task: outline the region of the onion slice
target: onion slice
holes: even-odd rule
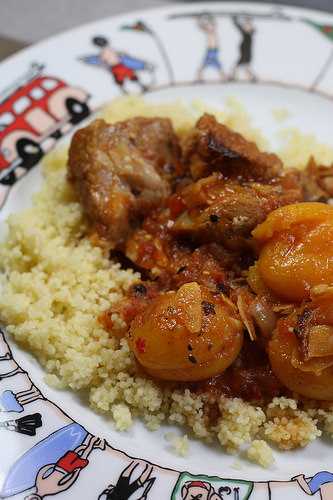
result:
[[[269,337],[275,328],[276,327],[277,319],[276,315],[270,306],[265,299],[261,299],[257,298],[249,307],[249,311],[255,321],[261,332],[265,337]]]
[[[251,314],[249,310],[250,302],[248,295],[245,290],[239,290],[237,293],[237,306],[241,319],[245,326],[249,334],[251,341],[255,341],[257,337],[255,330],[254,321]]]

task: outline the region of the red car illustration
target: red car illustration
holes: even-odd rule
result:
[[[80,88],[69,85],[59,78],[42,74],[44,67],[41,65],[33,64],[28,72],[24,75],[0,96],[0,184],[5,185],[10,185],[14,183],[18,176],[35,165],[47,151],[53,147],[57,139],[90,114],[90,109],[87,103],[89,97],[88,93]],[[15,174],[16,167],[21,167],[25,170],[18,169],[20,173]]]

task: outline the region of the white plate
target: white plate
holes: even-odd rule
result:
[[[332,125],[333,107],[333,15],[295,8],[232,2],[172,6],[156,10],[137,12],[96,22],[62,34],[23,51],[1,64],[0,139],[0,186],[3,205],[0,213],[1,235],[5,233],[4,218],[30,204],[31,194],[41,185],[38,165],[25,175],[27,165],[31,166],[64,135],[100,105],[123,91],[136,92],[146,91],[147,98],[155,101],[199,98],[220,107],[228,96],[238,96],[251,112],[257,125],[265,128],[266,134],[273,139],[279,127],[272,116],[272,108],[287,108],[292,112],[287,126],[296,126],[305,132],[318,134],[323,142],[333,145]],[[0,356],[12,352],[12,359],[0,361],[0,398],[5,391],[19,392],[34,384],[44,396],[11,413],[0,411],[0,498],[45,498],[45,490],[59,498],[82,499],[97,499],[109,484],[127,480],[123,472],[130,465],[130,482],[134,481],[149,461],[153,465],[151,488],[144,497],[144,488],[139,488],[129,498],[129,492],[108,498],[128,499],[176,499],[291,500],[304,499],[310,497],[292,477],[301,474],[314,479],[309,483],[315,499],[333,500],[333,474],[321,472],[333,470],[331,445],[320,439],[303,450],[276,454],[276,464],[267,471],[245,461],[235,470],[235,459],[214,448],[192,440],[189,457],[181,458],[171,453],[164,438],[165,428],[151,434],[138,422],[128,433],[117,433],[107,420],[95,414],[72,393],[55,391],[44,384],[42,370],[31,355],[23,351],[10,340],[0,336]],[[94,449],[89,456],[89,463],[77,473],[65,476],[65,488],[61,493],[58,478],[64,476],[59,467],[71,468],[59,459],[70,450],[91,443],[95,435],[105,437],[109,443],[104,451]],[[36,413],[40,415],[42,426],[37,428],[35,437],[8,431],[5,422]],[[112,43],[120,64],[109,68],[101,64],[100,49],[91,42],[95,36],[102,36]],[[199,26],[199,21],[209,23],[217,36],[208,53],[207,35]],[[233,14],[246,21],[254,32],[246,38],[234,24]],[[132,472],[130,456],[138,459],[140,465]],[[202,483],[188,488],[190,481]],[[28,496],[36,492],[37,484],[40,496]],[[5,176],[11,188],[2,182]],[[13,376],[1,378],[6,372]],[[42,116],[41,108],[49,112]]]

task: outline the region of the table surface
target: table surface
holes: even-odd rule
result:
[[[123,0],[55,0],[0,0],[0,60],[23,47],[56,33],[84,23],[128,11],[165,5],[169,3],[181,3],[174,0]],[[286,0],[279,2],[270,1],[273,3],[283,3],[289,5],[305,6],[329,11],[333,11],[333,0]],[[256,0],[262,3],[270,3],[263,0]]]

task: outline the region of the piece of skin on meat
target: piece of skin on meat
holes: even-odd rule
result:
[[[72,140],[69,152],[68,169],[68,179],[73,185],[86,213],[98,234],[114,244],[120,244],[127,236],[138,219],[154,208],[162,205],[171,191],[171,182],[182,174],[182,166],[180,161],[181,151],[170,120],[159,118],[143,118],[139,117],[109,125],[103,120],[96,120],[88,126],[76,132]]]
[[[289,189],[284,189],[281,184],[270,185],[253,182],[240,184],[232,180],[225,180],[222,174],[214,174],[184,188],[180,194],[187,209],[176,219],[171,229],[172,234],[189,237],[200,242],[214,242],[221,243],[227,248],[234,251],[246,248],[251,235],[251,231],[260,223],[266,219],[267,215],[277,207],[299,201],[302,197],[302,190],[293,186]]]
[[[198,179],[206,176],[215,171],[220,171],[228,178],[236,178],[240,176],[245,180],[267,181],[281,174],[283,166],[281,161],[277,155],[261,152],[254,142],[247,141],[243,136],[217,121],[212,115],[204,114],[198,121],[194,130],[185,143],[185,159],[191,162],[191,171],[194,179]]]

